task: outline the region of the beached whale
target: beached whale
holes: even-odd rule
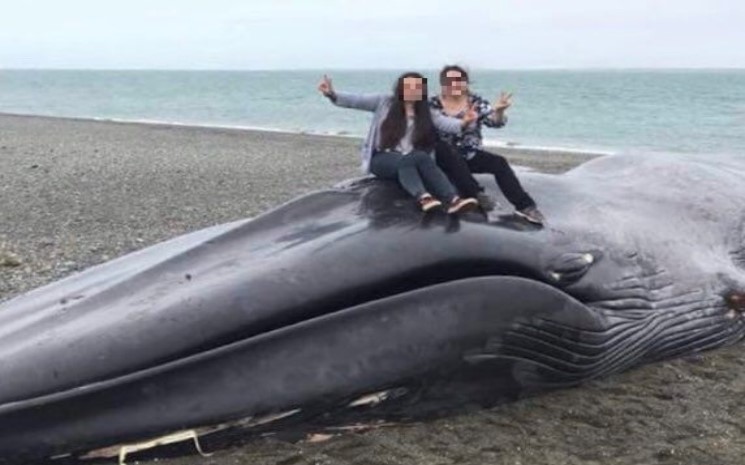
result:
[[[365,178],[296,199],[257,218],[209,228],[133,253],[0,304],[0,463],[66,455],[176,433],[172,438],[187,438],[225,428],[279,428],[307,423],[337,424],[375,418],[401,420],[473,404],[488,404],[543,389],[567,386],[649,362],[736,343],[745,333],[745,156],[624,155],[598,158],[562,175],[524,173],[520,176],[550,220],[542,229],[499,211],[488,217],[423,216],[395,184]]]

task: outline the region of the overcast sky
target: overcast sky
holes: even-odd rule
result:
[[[0,68],[74,68],[233,69],[437,68],[444,62],[460,62],[475,68],[520,69],[544,68],[707,67],[745,68],[745,0],[379,0],[367,1],[315,0],[30,0],[4,3],[0,17]]]

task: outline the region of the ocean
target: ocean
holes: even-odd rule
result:
[[[510,123],[501,130],[486,129],[488,144],[612,153],[640,151],[651,152],[745,153],[745,70],[685,70],[525,71],[471,70],[471,89],[493,101],[502,90],[514,92],[514,105],[509,111]],[[399,70],[348,71],[139,71],[0,70],[0,112],[7,113],[275,130],[293,132],[361,136],[366,130],[371,116],[362,112],[333,107],[315,90],[323,73],[330,74],[337,89],[362,93],[390,91]],[[423,72],[429,79],[430,93],[439,91],[436,71]]]

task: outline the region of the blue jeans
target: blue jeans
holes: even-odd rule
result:
[[[405,155],[398,152],[388,151],[378,151],[373,154],[370,165],[371,172],[380,179],[397,180],[404,189],[414,198],[419,199],[423,194],[431,192],[434,196],[443,201],[449,203],[456,195],[455,189],[446,176],[440,169],[431,155],[423,151],[416,150]]]

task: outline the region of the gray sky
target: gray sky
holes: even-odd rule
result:
[[[745,0],[385,0],[363,1],[323,0],[126,0],[29,0],[25,2],[6,2],[0,15],[0,68],[145,68],[168,69],[438,68],[443,62],[460,62],[476,68],[500,68],[729,67],[745,68]]]

